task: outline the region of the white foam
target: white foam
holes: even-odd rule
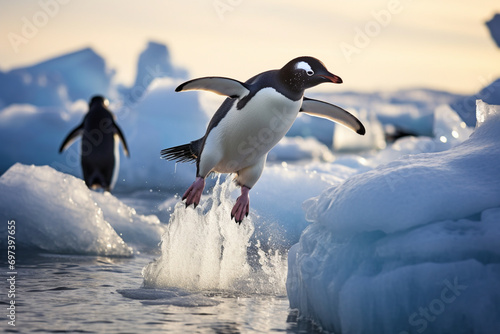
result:
[[[219,182],[215,185],[212,195],[208,198],[204,197],[197,208],[185,208],[185,204],[180,202],[176,205],[165,234],[162,238],[161,248],[162,252],[161,256],[143,269],[144,286],[148,288],[160,288],[175,287],[191,290],[228,290],[252,293],[254,292],[283,294],[286,268],[282,257],[277,253],[267,254],[258,245],[252,245],[251,238],[254,231],[253,219],[252,214],[239,225],[232,221],[230,215],[234,202],[229,193],[236,188],[230,176],[223,184]],[[259,259],[259,265],[252,267],[250,255],[255,248],[258,253],[253,252]]]

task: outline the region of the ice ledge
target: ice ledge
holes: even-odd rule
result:
[[[299,242],[290,249],[288,256],[287,292],[291,307],[299,310],[301,316],[314,321],[326,330],[341,333],[496,333],[500,325],[500,251],[497,246],[500,239],[500,142],[500,107],[477,101],[478,125],[469,139],[447,151],[408,156],[363,174],[354,175],[338,186],[328,189],[321,195],[308,203],[307,214],[315,220],[302,234]]]
[[[479,99],[480,100],[476,100],[476,113],[477,127],[481,126],[483,124],[488,120],[492,118],[497,117],[500,113],[500,106],[496,105],[490,105],[486,103]]]
[[[380,230],[386,233],[392,233],[436,221],[447,219],[458,219],[479,213],[488,208],[497,206],[500,201],[500,180],[498,167],[500,163],[500,106],[491,106],[479,100],[477,111],[479,125],[468,139],[447,151],[409,155],[365,173],[353,176],[340,185],[329,188],[319,196],[304,203],[307,217],[314,222],[319,223],[338,235],[351,236],[357,233]]]

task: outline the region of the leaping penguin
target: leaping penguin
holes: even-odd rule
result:
[[[268,152],[278,143],[291,127],[299,112],[328,119],[341,124],[361,135],[365,135],[365,128],[359,120],[347,111],[337,106],[321,101],[304,97],[304,90],[326,82],[341,84],[342,79],[328,71],[322,62],[312,57],[299,57],[292,60],[279,70],[272,70],[261,73],[251,78],[244,83],[234,79],[222,77],[205,77],[187,81],[176,88],[176,92],[195,90],[206,90],[228,97],[214,114],[203,137],[184,145],[168,148],[161,151],[162,158],[179,162],[196,161],[197,170],[196,179],[183,195],[182,200],[186,200],[186,207],[192,204],[196,207],[199,203],[205,184],[205,179],[211,172],[228,173],[236,173],[235,181],[241,188],[241,192],[231,212],[231,217],[239,224],[249,212],[249,190],[256,184],[264,168]]]
[[[125,154],[129,157],[129,152],[127,144],[120,128],[115,121],[115,117],[107,107],[109,101],[101,96],[94,96],[89,103],[89,111],[85,116],[81,124],[72,130],[64,140],[60,147],[59,154],[68,147],[81,135],[81,165],[85,182],[88,187],[94,189],[101,187],[106,191],[111,191],[117,179],[119,166],[119,157],[118,142],[121,140]]]

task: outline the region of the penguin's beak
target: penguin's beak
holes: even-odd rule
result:
[[[343,82],[341,78],[340,77],[333,74],[329,72],[328,72],[324,74],[319,74],[319,76],[325,79],[325,82],[330,82],[340,84]]]

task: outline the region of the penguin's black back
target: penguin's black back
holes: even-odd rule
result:
[[[86,184],[90,187],[96,184],[106,189],[110,187],[112,180],[115,164],[115,135],[113,114],[103,105],[96,103],[92,104],[84,120],[81,147],[81,160],[84,177]]]

